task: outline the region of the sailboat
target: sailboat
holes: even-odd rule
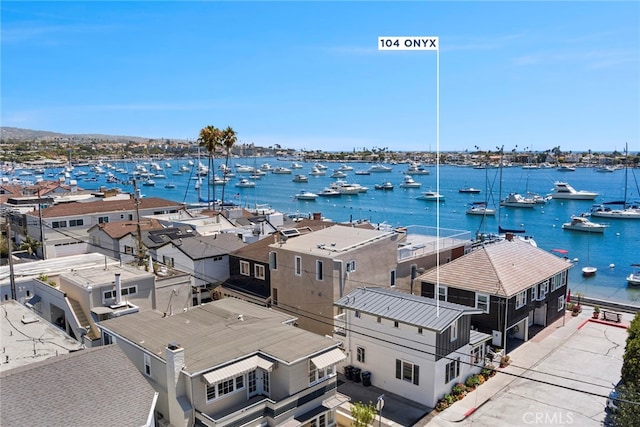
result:
[[[587,266],[583,267],[582,270],[582,275],[585,277],[590,277],[595,275],[597,271],[597,268],[589,265],[590,263],[590,232],[587,238]]]
[[[640,219],[640,204],[637,203],[633,204],[629,203],[628,198],[628,145],[625,146],[625,169],[624,192],[624,200],[618,201],[605,202],[599,205],[594,205],[591,209],[591,216],[616,219]],[[610,206],[619,206],[618,208]]]
[[[502,201],[502,185],[503,155],[503,151],[504,147],[501,147],[500,150],[499,173],[499,195],[500,203],[498,203],[498,233],[501,234],[509,233],[514,234],[521,234],[527,231],[523,228],[518,229],[510,228],[503,228],[501,225],[501,207],[503,206]]]

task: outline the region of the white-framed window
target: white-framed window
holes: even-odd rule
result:
[[[537,293],[538,289],[538,285],[536,283],[531,289],[531,299],[532,301],[536,301],[538,298]]]
[[[263,392],[268,395],[270,392],[270,372],[268,371],[263,371]]]
[[[309,386],[327,379],[334,374],[335,364],[333,364],[321,369],[317,368],[315,364],[309,359]]]
[[[333,410],[329,410],[318,415],[306,422],[302,427],[327,427],[335,425],[333,421]]]
[[[269,268],[272,270],[277,270],[277,252],[272,252],[274,251],[270,252],[269,253]]]
[[[240,375],[238,376],[226,379],[214,384],[206,384],[206,391],[207,401],[209,401],[220,398],[231,393],[244,389],[245,386],[244,375]]]
[[[567,281],[568,271],[566,270],[562,272],[562,285],[566,285],[567,283]]]
[[[265,280],[265,269],[264,265],[260,264],[255,264],[254,267],[254,274],[256,278],[261,280]]]
[[[358,346],[356,350],[357,361],[364,364],[365,362],[366,364],[366,351],[364,347],[362,347]]]
[[[395,269],[390,271],[390,287],[392,287],[392,288],[396,286],[396,271]]]
[[[526,297],[527,293],[526,290],[523,290],[516,295],[516,307],[514,308],[518,309],[522,307],[526,304]]]
[[[355,272],[356,270],[356,262],[355,260],[351,260],[346,263],[346,272],[348,273]]]
[[[149,354],[145,353],[144,354],[144,363],[145,375],[151,377],[151,359]]]
[[[445,368],[445,384],[447,384],[454,380],[459,376],[460,366],[460,358],[456,358],[458,359],[452,361],[448,363],[447,364]]]
[[[73,220],[69,220],[69,226],[72,227],[83,226],[84,224],[84,223],[83,219],[75,219]]]
[[[109,217],[107,216],[101,216],[103,217],[98,217],[98,223],[100,224],[104,223],[108,223],[109,221]]]
[[[396,359],[396,378],[401,380],[406,381],[415,385],[419,385],[419,365],[414,364],[410,362],[399,359]]]
[[[481,310],[485,313],[489,313],[490,309],[490,298],[488,294],[486,294],[476,293],[476,308]]]
[[[539,299],[542,300],[545,298],[549,288],[549,281],[546,280],[540,284]]]
[[[447,287],[442,285],[438,285],[437,288],[437,296],[440,301],[447,301],[448,293],[448,289]]]
[[[173,268],[174,266],[174,258],[166,256],[163,255],[163,259],[162,263],[166,266],[170,268]]]
[[[562,273],[556,275],[551,279],[552,281],[551,290],[552,292],[562,287]]]
[[[564,310],[565,306],[565,296],[563,295],[559,297],[558,298],[558,311],[560,311]]]
[[[302,258],[299,256],[295,256],[294,263],[295,267],[295,275],[300,276],[301,276],[302,272]]]
[[[474,347],[471,350],[471,357],[470,361],[472,365],[476,365],[481,363],[483,360],[483,345],[478,346]]]
[[[454,341],[457,340],[458,330],[458,320],[456,320],[451,324],[450,329],[450,341]]]
[[[240,274],[246,276],[250,276],[250,263],[247,261],[242,261],[242,259],[239,263],[240,267]]]
[[[316,280],[321,281],[323,280],[323,261],[321,260],[316,260]]]

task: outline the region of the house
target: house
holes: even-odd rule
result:
[[[103,223],[95,225],[88,229],[89,243],[88,251],[101,253],[112,258],[118,259],[125,263],[135,262],[139,257],[146,257],[146,248],[138,240],[138,229],[141,235],[143,231],[154,230],[160,230],[164,228],[155,218],[150,218],[137,221],[129,220]]]
[[[500,242],[488,244],[436,269],[432,269],[417,278],[421,285],[421,295],[427,297],[481,309],[484,313],[472,316],[472,325],[480,331],[492,334],[494,346],[507,348],[508,337],[526,341],[538,330],[545,327],[563,315],[565,310],[565,297],[567,289],[568,271],[573,265],[563,259],[521,240],[508,238]]]
[[[333,331],[333,317],[337,312],[333,305],[335,301],[364,284],[375,284],[379,286],[393,287],[397,262],[397,245],[401,235],[392,231],[385,231],[333,225],[326,228],[293,238],[288,238],[300,233],[295,229],[281,230],[282,235],[279,241],[269,246],[269,266],[270,270],[272,306],[298,317],[297,323],[301,328],[324,335],[331,335]]]
[[[44,258],[54,258],[71,255],[87,253],[88,249],[88,229],[97,224],[125,220],[132,221],[137,218],[137,211],[140,216],[174,212],[182,208],[181,204],[171,201],[155,197],[143,198],[137,201],[132,198],[124,200],[119,199],[113,200],[108,199],[84,202],[76,202],[59,204],[25,214],[26,227],[26,235],[18,236],[21,242],[27,235],[44,242],[42,249]]]
[[[116,343],[159,393],[156,415],[159,425],[186,426],[214,426],[267,425],[272,426],[335,425],[335,408],[348,399],[337,393],[336,365],[346,358],[335,340],[291,326],[295,318],[251,303],[232,298],[228,298],[201,305],[165,318],[158,312],[141,312],[136,315],[110,319],[99,323],[105,344]]]
[[[369,374],[372,385],[432,408],[443,395],[449,393],[454,384],[465,381],[468,376],[480,372],[484,366],[485,344],[491,339],[490,335],[470,330],[471,315],[481,313],[478,309],[462,305],[439,301],[383,288],[358,288],[338,300],[335,305],[343,311],[336,325],[334,337],[344,342],[347,359],[348,371],[352,367]]]
[[[0,413],[0,424],[5,427],[16,426],[120,426],[136,426],[155,427],[154,413],[158,394],[139,371],[134,366],[118,346],[112,345],[93,349],[83,350],[61,355],[42,361],[4,371],[0,375],[0,405],[3,409]]]

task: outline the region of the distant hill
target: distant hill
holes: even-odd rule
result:
[[[126,141],[141,142],[147,142],[151,140],[158,140],[155,138],[150,138],[135,136],[106,135],[104,134],[66,134],[47,131],[35,130],[11,127],[0,127],[0,137],[4,140],[21,141],[44,140],[52,140],[59,139],[81,141],[87,141],[94,140],[120,142]]]

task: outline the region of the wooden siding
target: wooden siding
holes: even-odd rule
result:
[[[450,338],[450,328],[447,328],[444,332],[436,334],[436,352],[435,357],[436,361],[458,350],[462,347],[469,343],[470,338],[471,322],[470,316],[462,316],[458,321],[457,339],[452,341]]]

